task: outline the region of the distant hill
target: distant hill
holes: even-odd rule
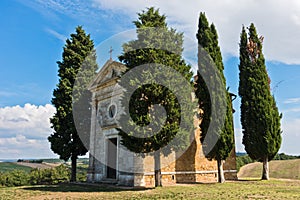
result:
[[[0,162],[16,162],[18,160],[16,159],[0,159]]]
[[[66,166],[70,167],[71,163],[70,161],[66,162],[62,160],[55,158],[51,159],[47,158],[48,159],[26,159],[10,160],[6,160],[0,161],[0,173],[8,172],[14,170],[22,170],[28,172],[29,172],[34,168],[44,169],[47,168],[52,168],[58,166],[62,164],[66,164]],[[89,160],[88,158],[78,158],[77,165],[78,172],[87,172]]]
[[[236,152],[236,156],[244,156],[248,154],[245,152]]]
[[[300,159],[294,159],[292,160],[274,160],[269,163],[270,173],[270,178],[287,179],[296,179],[300,180]],[[260,178],[262,173],[262,163],[256,162],[248,164],[240,168],[240,170],[238,174],[238,178],[242,179],[245,178]]]

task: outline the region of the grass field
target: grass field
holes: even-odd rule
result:
[[[113,200],[122,199],[122,200],[129,199],[300,199],[300,181],[277,180],[263,181],[252,181],[245,181],[227,182],[223,184],[212,183],[170,186],[153,189],[130,189],[118,188],[110,186],[89,186],[65,184],[61,185],[45,186],[33,186],[6,188],[0,188],[0,200],[19,199],[100,199],[115,199]]]
[[[14,170],[23,170],[27,172],[30,172],[32,168],[30,167],[18,165],[19,164],[8,162],[0,162],[0,172],[6,172]]]
[[[271,178],[281,178],[292,179],[296,179],[300,180],[300,159],[295,159],[293,160],[276,160],[272,161],[269,163],[270,175]],[[255,163],[251,163],[246,165],[241,168],[238,174],[239,179],[240,178],[260,178],[262,173],[262,163],[256,162]]]
[[[244,179],[243,181],[226,182],[225,184],[210,183],[188,184],[151,189],[141,189],[123,188],[111,186],[99,185],[76,185],[72,184],[50,185],[11,187],[0,187],[0,200],[21,199],[49,199],[106,199],[122,200],[129,199],[300,199],[300,159],[296,160],[274,161],[270,161],[270,174],[271,178],[281,178],[268,181],[263,181],[257,180],[261,177],[262,163],[252,163],[242,167],[238,177]],[[14,163],[0,163],[0,171],[18,169],[30,171],[31,168],[18,165]],[[80,163],[79,168],[86,169],[86,164]],[[282,178],[287,178],[286,180]]]

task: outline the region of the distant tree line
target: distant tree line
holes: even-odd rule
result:
[[[279,153],[281,154],[276,154],[276,157],[275,155],[274,160],[286,160],[295,159],[299,159],[300,157],[300,156],[287,155],[283,153]]]
[[[17,162],[21,162],[34,163],[43,163],[43,160],[41,159],[34,160],[30,160],[18,159]]]

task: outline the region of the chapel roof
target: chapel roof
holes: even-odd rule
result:
[[[102,85],[107,83],[108,82],[113,81],[119,78],[121,74],[121,73],[125,71],[126,67],[125,65],[119,62],[110,59],[106,61],[106,62],[97,74],[96,76],[90,84],[88,88],[91,91],[95,90],[97,88]]]

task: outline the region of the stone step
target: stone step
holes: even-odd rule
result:
[[[100,183],[107,184],[116,184],[119,182],[115,179],[104,179],[100,181]]]

